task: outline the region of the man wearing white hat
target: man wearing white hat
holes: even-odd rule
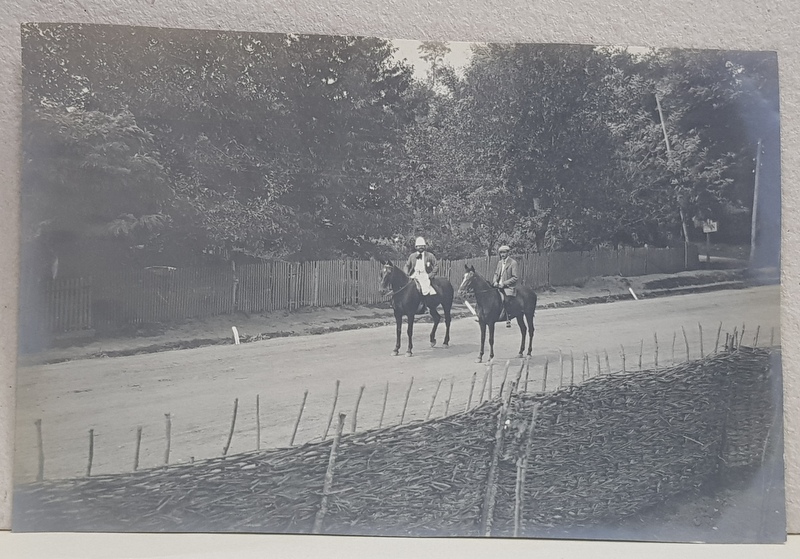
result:
[[[436,294],[430,280],[438,274],[438,264],[435,256],[426,250],[426,243],[423,237],[418,237],[415,242],[416,251],[409,256],[406,264],[405,271],[408,276],[417,281],[422,293],[423,297]],[[426,308],[423,300],[418,313],[424,313]]]
[[[500,257],[493,280],[493,286],[499,288],[502,295],[507,327],[512,327],[508,316],[509,304],[516,296],[516,285],[518,281],[517,268],[517,262],[509,256],[510,252],[510,246],[504,245],[497,249]]]

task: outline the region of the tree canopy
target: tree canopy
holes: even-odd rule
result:
[[[104,240],[115,248],[104,256],[110,267],[122,263],[181,265],[213,256],[243,255],[288,259],[366,257],[406,251],[412,238],[422,233],[442,257],[472,256],[492,251],[503,241],[520,250],[584,250],[606,245],[665,245],[682,241],[684,224],[692,239],[697,221],[713,218],[724,223],[721,236],[740,242],[749,238],[755,146],[761,138],[769,169],[762,177],[778,191],[777,68],[774,54],[713,51],[651,51],[646,53],[570,45],[476,45],[466,67],[455,69],[448,62],[449,47],[442,43],[420,43],[420,57],[430,67],[421,80],[397,57],[390,41],[373,38],[208,32],[54,24],[23,27],[25,111],[23,217],[26,239],[63,246],[55,252],[78,254]]]

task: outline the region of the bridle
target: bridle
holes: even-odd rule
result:
[[[403,291],[415,282],[409,277],[408,282],[402,287],[398,291],[390,290],[384,295],[388,297],[393,297]],[[392,268],[386,265],[383,269],[388,270],[388,273],[392,274]]]

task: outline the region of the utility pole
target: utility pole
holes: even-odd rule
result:
[[[684,259],[685,269],[688,270],[688,256],[689,250],[688,229],[686,223],[685,215],[682,207],[680,207],[680,199],[679,202],[679,209],[684,240]],[[671,162],[671,150],[660,101],[658,94],[655,94],[656,103],[667,151],[668,158]]]
[[[756,249],[757,227],[758,191],[759,193],[760,164],[762,145],[762,139],[758,140],[755,168],[754,189],[752,214],[751,223],[751,236],[750,259],[749,257],[751,268],[754,262]]]

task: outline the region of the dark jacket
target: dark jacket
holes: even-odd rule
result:
[[[434,255],[426,251],[421,255],[417,252],[412,253],[408,259],[405,268],[405,273],[409,276],[413,275],[416,264],[417,258],[424,258],[425,263],[425,267],[429,277],[431,278],[435,277],[438,272],[438,263]]]

